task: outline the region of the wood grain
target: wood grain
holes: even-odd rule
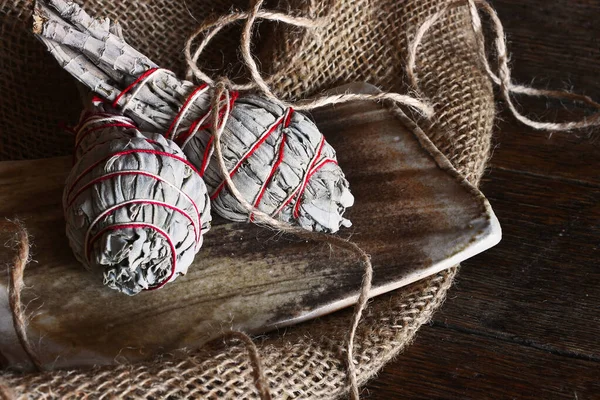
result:
[[[64,226],[60,203],[64,177],[70,168],[69,158],[0,163],[0,180],[10,191],[0,195],[0,215],[6,217],[21,216],[34,238],[34,261],[26,270],[24,301],[37,310],[29,321],[29,334],[39,342],[38,352],[46,364],[57,367],[103,364],[126,360],[135,361],[166,350],[196,346],[220,335],[223,329],[239,329],[253,333],[266,331],[337,310],[355,302],[365,268],[353,256],[322,244],[278,236],[275,232],[249,224],[216,220],[187,275],[162,289],[128,297],[102,286],[101,271],[86,272],[74,259],[63,232]],[[499,228],[486,200],[454,171],[421,132],[413,133],[397,115],[378,105],[363,102],[339,106],[315,114],[319,127],[338,151],[340,165],[345,169],[357,202],[347,215],[355,225],[344,233],[370,253],[374,265],[373,295],[384,293],[449,267],[497,243],[499,239]],[[8,311],[0,295],[1,350],[14,365],[23,359],[15,343]],[[6,289],[6,277],[0,272],[0,292]]]
[[[496,129],[493,156],[482,187],[503,224],[504,241],[493,249],[464,263],[448,299],[431,324],[422,328],[414,344],[385,369],[363,392],[365,399],[598,399],[600,391],[600,271],[599,267],[600,222],[600,129],[568,133],[535,132],[515,122],[500,103],[500,118]],[[542,0],[494,0],[494,5],[506,28],[515,80],[520,83],[532,83],[540,87],[559,88],[572,87],[574,91],[600,99],[600,25],[596,23],[600,10],[600,1]],[[573,118],[560,103],[531,101],[518,97],[519,104],[538,118]]]
[[[600,392],[600,381],[597,376],[597,361],[567,357],[531,347],[525,347],[520,344],[483,335],[447,329],[436,324],[421,332],[418,339],[410,348],[410,362],[395,362],[396,374],[392,375],[388,373],[381,374],[363,393],[364,399],[450,399],[473,400],[492,399],[501,400],[508,399],[529,400],[552,399],[597,399]],[[398,381],[398,375],[402,375],[402,381]]]
[[[600,190],[580,183],[567,182],[543,176],[529,176],[516,179],[513,171],[497,170],[493,173],[495,185],[485,185],[484,189],[499,212],[505,231],[503,248],[482,256],[479,260],[483,266],[469,269],[469,273],[459,279],[460,289],[469,293],[468,301],[450,302],[442,314],[444,324],[474,331],[483,331],[498,338],[506,338],[531,346],[551,349],[556,352],[600,359],[598,340],[600,336],[600,315],[597,308],[600,303],[600,274],[598,270],[598,249],[600,234]]]

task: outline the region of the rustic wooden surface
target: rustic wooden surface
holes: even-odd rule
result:
[[[364,399],[600,399],[600,391],[600,235],[600,129],[568,134],[536,132],[517,123],[507,112],[503,111],[494,136],[494,154],[482,187],[502,223],[505,238],[497,247],[464,263],[444,306],[418,334],[416,340],[363,391]],[[600,12],[600,1],[544,0],[495,0],[494,4],[507,31],[515,80],[521,83],[531,82],[540,87],[569,88],[600,99],[600,25],[596,22]],[[538,110],[537,115],[551,118],[557,111],[564,116],[563,108],[551,103],[551,112],[542,112],[544,102],[531,102],[519,99],[522,106]]]
[[[222,334],[218,326],[258,333],[331,312],[355,302],[364,270],[354,254],[345,254],[338,249],[292,238],[277,238],[273,232],[256,226],[215,219],[201,251],[196,257],[186,276],[158,291],[147,291],[131,297],[103,288],[101,276],[85,271],[74,258],[62,231],[64,224],[60,203],[65,177],[71,167],[71,157],[0,163],[0,185],[6,190],[0,193],[0,218],[20,217],[34,239],[33,257],[36,262],[27,267],[22,302],[37,311],[28,322],[30,338],[41,337],[37,353],[42,362],[53,368],[112,363],[117,359],[133,361],[147,358],[170,348],[193,347]],[[355,102],[313,113],[319,127],[339,153],[339,161],[351,182],[356,204],[346,214],[354,224],[339,235],[352,235],[353,241],[370,252],[374,271],[372,295],[384,293],[445,269],[496,244],[500,237],[499,227],[482,195],[459,176],[420,131],[412,133],[400,118],[389,110],[373,103]],[[23,361],[23,354],[16,341],[7,304],[8,275],[0,270],[0,350],[13,366]],[[13,257],[14,250],[0,247],[0,263]],[[364,86],[356,86],[356,90],[370,90]],[[0,234],[0,243],[8,239]]]

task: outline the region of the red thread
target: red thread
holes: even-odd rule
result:
[[[166,138],[169,139],[171,135],[176,132],[172,132],[177,122],[182,116],[183,111],[187,108],[190,102],[199,91],[206,89],[208,85],[204,83],[196,88],[193,92],[189,95],[170,125],[165,135]]]
[[[321,151],[323,150],[323,146],[325,143],[325,137],[321,137],[321,143],[319,146],[319,150],[311,165],[308,170],[309,171],[305,178],[299,193],[296,199],[296,204],[294,204],[294,218],[298,219],[300,213],[300,209],[301,197],[305,190],[308,183],[308,179],[312,176],[311,172],[310,172],[321,155]]]
[[[75,195],[67,205],[67,208],[71,206],[78,197],[82,193],[87,189],[95,184],[112,178],[117,176],[128,175],[140,175],[152,178],[161,182],[167,183],[167,181],[156,175],[149,173],[141,171],[118,171],[96,178],[89,182],[77,191]],[[194,208],[200,220],[200,214],[196,203],[185,192],[181,191],[181,192],[190,202]]]
[[[325,158],[327,159],[323,159],[319,164],[315,166],[308,176],[307,179],[308,180],[320,169],[325,165],[329,163],[333,163],[337,165],[338,163],[336,159],[330,158]]]
[[[159,176],[151,174],[146,172],[140,171],[118,171],[111,173],[99,177],[89,182],[77,191],[71,200],[70,200],[65,208],[69,208],[74,202],[78,197],[82,193],[90,187],[105,180],[112,179],[113,177],[125,175],[140,175],[148,177],[167,184],[173,185]],[[195,211],[198,218],[198,222],[200,226],[200,237],[202,229],[201,215],[197,205],[193,199],[186,193],[181,190],[178,191],[185,196],[193,207]],[[67,196],[67,200],[68,198],[69,194]]]
[[[292,193],[292,195],[286,200],[284,204],[282,204],[279,208],[273,215],[274,216],[275,216],[285,208],[295,197],[297,193],[300,188],[300,186],[298,186]]]
[[[81,127],[90,121],[114,117],[112,118],[119,119],[124,118],[130,120],[127,117],[113,113],[103,112],[97,112],[85,111],[81,117],[78,123],[74,128],[78,132],[81,128]]]
[[[183,146],[188,139],[193,134],[195,130],[197,131],[204,130],[206,129],[207,125],[203,125],[197,129],[196,129],[197,125],[207,117],[210,112],[209,108],[209,112],[202,117],[196,120],[194,120],[187,131],[175,139],[175,141],[180,147]]]
[[[89,111],[85,111],[82,115],[79,122],[74,128],[64,128],[66,129],[75,135],[75,143],[73,155],[73,164],[86,153],[99,144],[97,142],[89,148],[81,155],[77,158],[77,151],[85,136],[89,133],[96,130],[111,126],[121,126],[123,127],[137,130],[137,128],[134,124],[129,118],[112,113],[97,112],[93,113]],[[88,124],[92,125],[103,120],[116,121],[118,122],[113,124],[109,123],[102,124],[92,128],[85,128],[82,135],[82,129]],[[131,121],[126,123],[123,120]]]
[[[169,153],[155,150],[137,149],[132,149],[111,154],[97,161],[93,164],[87,168],[78,176],[70,187],[67,194],[67,198],[68,198],[76,185],[83,177],[103,162],[111,158],[115,157],[119,157],[131,154],[137,154],[142,153],[151,154],[169,157],[177,160],[184,163],[188,166],[196,173],[200,175],[196,168],[185,159],[174,154]]]
[[[110,230],[124,229],[128,229],[149,228],[162,235],[167,241],[170,247],[172,257],[171,264],[171,272],[168,278],[158,285],[146,290],[153,290],[158,289],[164,286],[173,276],[175,272],[177,256],[175,247],[169,235],[161,229],[151,224],[145,223],[134,223],[130,224],[120,224],[108,226],[104,228],[95,235],[90,242],[86,244],[87,254],[88,254],[87,259],[89,263],[89,250],[93,243],[100,238],[103,233]]]
[[[286,110],[286,114],[284,122],[284,126],[285,128],[289,127],[294,110],[292,107],[290,107]]]
[[[214,139],[214,135],[213,137],[212,134],[208,141],[203,155],[203,159],[200,171],[201,176],[203,176],[206,171],[209,162],[211,149]]]
[[[102,103],[106,103],[106,100],[103,98],[97,95],[94,95],[91,100],[91,101],[94,105],[98,105]]]
[[[115,117],[120,118],[125,118],[127,117],[122,117],[115,114],[99,112],[92,112],[88,110],[85,110],[80,117],[79,121],[73,128],[66,126],[65,122],[59,122],[59,127],[68,131],[71,133],[77,134],[81,127],[90,121],[103,118]],[[97,98],[97,96],[94,97]]]
[[[301,201],[301,197],[305,189],[308,182],[309,176],[311,172],[310,172],[321,155],[321,154],[325,141],[323,136],[321,140],[316,157],[313,160],[309,167],[307,175],[304,180],[300,190],[298,194],[296,202],[294,206],[293,216],[297,219],[299,215],[299,209]]]
[[[145,79],[147,77],[158,70],[158,68],[151,68],[146,71],[142,74],[133,82],[120,93],[115,99],[112,104],[112,108],[117,108],[119,102],[123,96],[131,90],[139,83]]]
[[[299,210],[301,203],[303,200],[303,195],[309,181],[312,176],[320,169],[325,165],[329,163],[333,163],[337,165],[337,160],[328,158],[320,162],[307,176],[306,183],[298,195],[297,200],[295,205],[295,209],[294,218],[298,218],[299,214]]]
[[[90,147],[85,150],[80,156],[79,158],[81,158],[90,151],[96,147],[97,147],[103,144],[109,143],[114,141],[114,138],[109,140],[95,143]],[[147,138],[143,137],[139,137],[137,138],[145,141],[151,144],[160,145],[162,144],[160,142]]]
[[[210,107],[207,112],[201,117],[195,120],[187,131],[175,140],[178,145],[182,146],[189,138],[194,132],[206,130],[210,129],[212,125],[211,123],[207,123],[203,125],[196,129],[198,123],[205,120],[210,114],[212,110],[212,107]],[[231,110],[233,107],[235,102],[239,96],[239,93],[234,91],[235,92],[230,92],[229,109]],[[220,122],[223,117],[227,108],[223,107],[220,111],[218,117]]]
[[[96,126],[95,127],[87,128],[82,132],[79,133],[75,146],[75,150],[80,146],[82,141],[83,141],[84,137],[93,132],[101,129],[115,127],[121,127],[129,129],[133,129],[137,130],[137,128],[134,124],[130,124],[121,122],[117,123],[109,123]]]
[[[87,229],[91,230],[95,224],[100,223],[100,218],[105,219],[111,215],[115,211],[127,206],[131,204],[148,204],[156,206],[161,206],[170,209],[179,213],[189,220],[194,229],[194,233],[196,245],[200,244],[201,232],[201,226],[197,227],[191,216],[184,210],[164,202],[152,200],[138,199],[130,200],[111,207],[108,209],[103,211],[96,219],[92,225]],[[199,220],[201,225],[200,218]]]
[[[282,211],[286,206],[292,202],[304,184],[303,182],[305,181],[312,168],[312,167],[320,155],[322,148],[324,144],[324,137],[322,137],[318,148],[317,153],[310,163],[311,165],[308,170],[306,175],[303,180],[300,186],[296,187],[291,193],[285,202],[274,212],[272,216],[274,217]]]
[[[93,149],[101,145],[115,141],[114,137],[113,139],[108,140],[94,143],[93,145],[89,147],[84,151],[83,150],[82,154],[78,157],[81,158]],[[154,140],[143,137],[138,137],[138,139],[143,140],[151,144],[161,145],[162,144]]]
[[[244,161],[245,161],[261,146],[283,121],[283,116],[275,121],[271,126],[262,136],[236,164],[230,172],[230,178],[232,178],[235,174]],[[216,198],[227,182],[224,180],[217,188],[213,194],[211,195],[211,199]]]
[[[122,126],[127,128],[132,127],[133,129],[137,129],[135,123],[128,118],[123,116],[111,115],[106,116],[95,116],[94,118],[90,118],[79,124],[76,128],[78,135],[87,134],[89,130],[93,131],[106,127],[117,127]],[[84,126],[86,125],[92,125],[90,126]],[[99,124],[95,126],[94,124]]]
[[[80,118],[77,124],[72,128],[74,131],[78,131],[84,123],[91,119],[95,119],[96,117],[96,113],[92,113],[91,111],[87,110],[85,110],[80,117]]]
[[[229,93],[230,98],[229,101],[229,111],[231,112],[235,104],[235,103],[239,96],[239,92],[235,91],[233,91]],[[227,108],[225,106],[221,109],[219,113],[219,120],[221,120],[226,112]]]
[[[270,182],[279,166],[283,160],[284,156],[284,148],[286,140],[286,136],[283,132],[281,143],[279,149],[278,158],[276,162],[273,166],[267,179],[264,183],[255,202],[253,206],[257,210],[263,197]],[[254,220],[253,214],[250,214],[250,221]]]

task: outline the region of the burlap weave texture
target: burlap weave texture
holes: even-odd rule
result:
[[[276,75],[273,84],[276,94],[286,98],[306,97],[342,83],[353,81],[367,81],[387,91],[406,92],[405,66],[407,42],[426,18],[451,3],[443,0],[342,0],[325,2],[293,0],[279,7],[310,15],[331,15],[331,24],[318,32],[307,33],[276,25],[272,37],[264,37],[259,49],[263,67]],[[494,109],[491,85],[479,64],[467,6],[459,6],[446,13],[425,37],[419,52],[416,71],[422,94],[435,105],[437,121],[425,131],[457,169],[476,184],[482,175],[489,152]],[[1,52],[0,97],[1,154],[3,159],[32,158],[71,153],[72,139],[58,128],[58,122],[75,120],[80,108],[77,91],[72,81],[28,33],[29,1],[4,1],[2,5],[0,42],[6,51]],[[207,348],[183,358],[164,357],[160,360],[138,364],[101,368],[91,371],[58,371],[24,376],[10,375],[2,376],[16,394],[35,398],[102,397],[162,398],[171,395],[175,398],[258,398],[244,346],[229,342],[229,346]],[[352,311],[346,310],[290,329],[286,335],[271,334],[259,347],[274,398],[335,398],[345,394],[347,383],[342,353]],[[428,320],[443,300],[456,271],[452,269],[376,299],[370,305],[357,333],[356,346],[359,380],[363,383],[411,341],[419,327]],[[200,20],[211,12],[226,13],[231,3],[222,0],[184,1],[127,1],[94,0],[82,2],[90,12],[101,12],[122,23],[128,40],[158,62],[180,74],[184,71],[183,43],[196,24],[192,16]],[[218,48],[235,49],[237,37],[223,34],[217,40]],[[222,53],[215,48],[206,63],[236,56],[234,49]]]

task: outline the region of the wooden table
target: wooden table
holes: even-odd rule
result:
[[[396,361],[389,364],[363,392],[364,399],[600,399],[600,129],[583,132],[550,134],[534,131],[516,122],[507,112],[502,111],[495,131],[493,156],[482,186],[503,225],[504,239],[497,247],[463,264],[446,302],[429,325],[421,328],[416,340]],[[536,87],[563,88],[572,86],[574,90],[600,100],[600,0],[495,0],[494,4],[507,31],[515,81],[528,84],[534,78]],[[522,109],[535,110],[538,117],[550,119],[556,115],[566,117],[559,104],[549,103],[551,112],[544,112],[545,102],[519,100]]]

